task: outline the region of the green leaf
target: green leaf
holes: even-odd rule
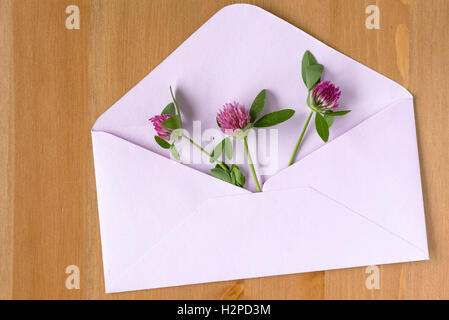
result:
[[[335,111],[336,112],[332,111],[329,111],[331,110],[325,112],[325,115],[336,116],[342,116],[348,114],[348,113],[352,111],[351,110],[347,110]]]
[[[302,77],[305,84],[307,87],[306,78],[306,68],[309,66],[317,64],[317,62],[315,58],[311,52],[307,50],[304,54],[303,58],[302,59]]]
[[[232,159],[233,155],[233,150],[232,141],[227,137],[226,137],[215,147],[211,154],[211,162],[213,162],[219,158],[222,155],[223,151],[228,159]]]
[[[210,157],[209,162],[212,163],[215,161],[214,155],[214,151],[213,150],[210,154]]]
[[[213,161],[217,160],[221,155],[223,150],[223,141],[225,140],[222,140],[214,149],[211,154]]]
[[[174,130],[182,127],[181,124],[181,120],[178,114],[173,116],[163,121],[162,124],[165,128],[172,129]]]
[[[319,112],[321,111],[316,107],[314,105],[312,101],[311,93],[310,90],[307,96],[306,101],[306,102],[310,109],[311,107],[312,111]]]
[[[221,124],[219,123],[218,118],[216,118],[216,122],[218,127],[221,128]]]
[[[309,107],[312,107],[311,96],[310,90],[307,96],[306,101],[306,102]]]
[[[160,145],[158,146],[160,146],[165,149],[169,149],[171,146],[167,141],[163,139],[158,136],[154,136],[155,141]]]
[[[222,166],[223,166],[227,169],[224,171],[230,171],[230,170],[227,164],[224,163],[218,164],[214,167],[217,168],[223,169]]]
[[[231,167],[231,176],[235,176],[235,180],[234,184],[240,187],[244,187],[246,180],[245,176],[243,174],[240,169],[237,165],[233,164]]]
[[[266,91],[264,88],[256,97],[252,104],[251,108],[250,109],[250,121],[251,123],[255,121],[259,115],[260,115],[264,108],[266,97]]]
[[[224,139],[222,143],[224,144],[224,146],[225,154],[228,159],[232,159],[233,155],[233,147],[232,142],[228,137]]]
[[[216,167],[212,169],[211,170],[211,175],[217,178],[227,182],[229,183],[233,183],[232,182],[230,174],[220,167]]]
[[[175,115],[176,111],[175,113],[175,107],[174,103],[169,103],[163,110],[161,114],[163,115],[166,114],[170,114]]]
[[[235,174],[232,170],[230,173],[231,180],[231,184],[236,185],[236,179]]]
[[[173,157],[178,161],[180,160],[180,156],[174,144],[173,143],[170,147],[170,150]]]
[[[334,121],[334,117],[326,114],[324,115],[324,119],[325,119],[327,123],[329,128],[331,127]]]
[[[265,115],[257,121],[254,123],[254,127],[268,127],[276,125],[285,121],[291,118],[295,112],[294,110],[290,109],[284,109],[282,110],[276,111]]]
[[[315,64],[313,65],[307,66],[305,69],[305,76],[304,81],[308,90],[310,90],[319,82],[324,68],[323,65],[319,64]]]
[[[328,141],[329,133],[329,127],[327,122],[323,116],[319,113],[316,112],[315,115],[315,124],[317,132],[324,142],[326,142]]]

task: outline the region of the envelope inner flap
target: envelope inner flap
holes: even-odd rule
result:
[[[211,198],[237,194],[248,194],[248,191],[182,165],[107,133],[99,132],[93,132],[93,137],[97,190],[103,251],[103,258],[105,266],[105,275],[117,274],[134,262],[145,252],[159,241],[179,224],[193,214],[198,206],[204,201]]]

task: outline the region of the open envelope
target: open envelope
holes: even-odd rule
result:
[[[290,24],[255,6],[239,4],[226,7],[218,12],[155,69],[100,117],[94,125],[92,133],[103,255],[106,292],[114,292],[256,277],[428,259],[428,255],[412,96],[403,87],[327,46]],[[293,118],[279,126],[279,168],[275,174],[263,177],[263,193],[254,193],[209,176],[210,164],[184,165],[171,160],[167,152],[156,145],[148,118],[156,114],[171,100],[168,85],[175,86],[186,126],[194,120],[201,120],[204,128],[214,128],[217,109],[225,102],[236,100],[248,107],[260,89],[267,88],[266,112],[286,107],[298,110]],[[311,124],[295,163],[291,167],[285,168],[309,111],[305,103],[307,92],[301,79],[300,62],[305,50],[310,50],[325,68],[322,79],[332,81],[340,86],[343,92],[340,104],[352,110],[349,115],[335,119],[328,144],[321,141]]]

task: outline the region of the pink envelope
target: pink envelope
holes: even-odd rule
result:
[[[412,95],[403,87],[329,47],[279,18],[255,6],[239,4],[226,7],[218,12],[156,68],[100,117],[94,125],[92,132],[103,255],[106,293],[275,275],[429,259],[428,255]],[[279,126],[279,169],[275,174],[262,176],[263,193],[252,193],[255,189],[247,173],[249,191],[209,176],[210,164],[185,165],[175,162],[154,141],[154,132],[148,120],[170,102],[169,84],[173,86],[182,109],[185,126],[191,130],[193,120],[201,120],[202,128],[216,128],[215,119],[217,110],[225,102],[236,100],[249,107],[260,89],[267,89],[266,113],[286,106],[296,110],[295,116]],[[294,165],[285,168],[309,111],[305,103],[307,92],[301,78],[301,57],[309,49],[325,67],[322,79],[332,81],[342,88],[341,104],[353,112],[334,121],[328,143],[321,142],[312,122]]]

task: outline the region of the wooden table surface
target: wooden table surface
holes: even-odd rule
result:
[[[212,0],[0,0],[0,229],[0,298],[12,299],[166,299],[170,298],[205,299],[233,298],[250,299],[332,299],[365,298],[372,299],[449,298],[449,119],[449,80],[447,21],[449,17],[449,0],[272,0],[249,1],[281,17],[331,46],[405,86],[415,96],[415,109],[430,254],[430,261],[380,266],[380,290],[367,290],[365,268],[359,268],[205,284],[105,295],[90,130],[97,117],[130,89],[218,10],[234,1]],[[82,282],[79,290],[68,290],[65,285],[67,265],[78,265]],[[67,30],[65,8],[72,3],[80,8],[80,30]],[[376,3],[380,10],[380,29],[367,30],[365,7]]]

